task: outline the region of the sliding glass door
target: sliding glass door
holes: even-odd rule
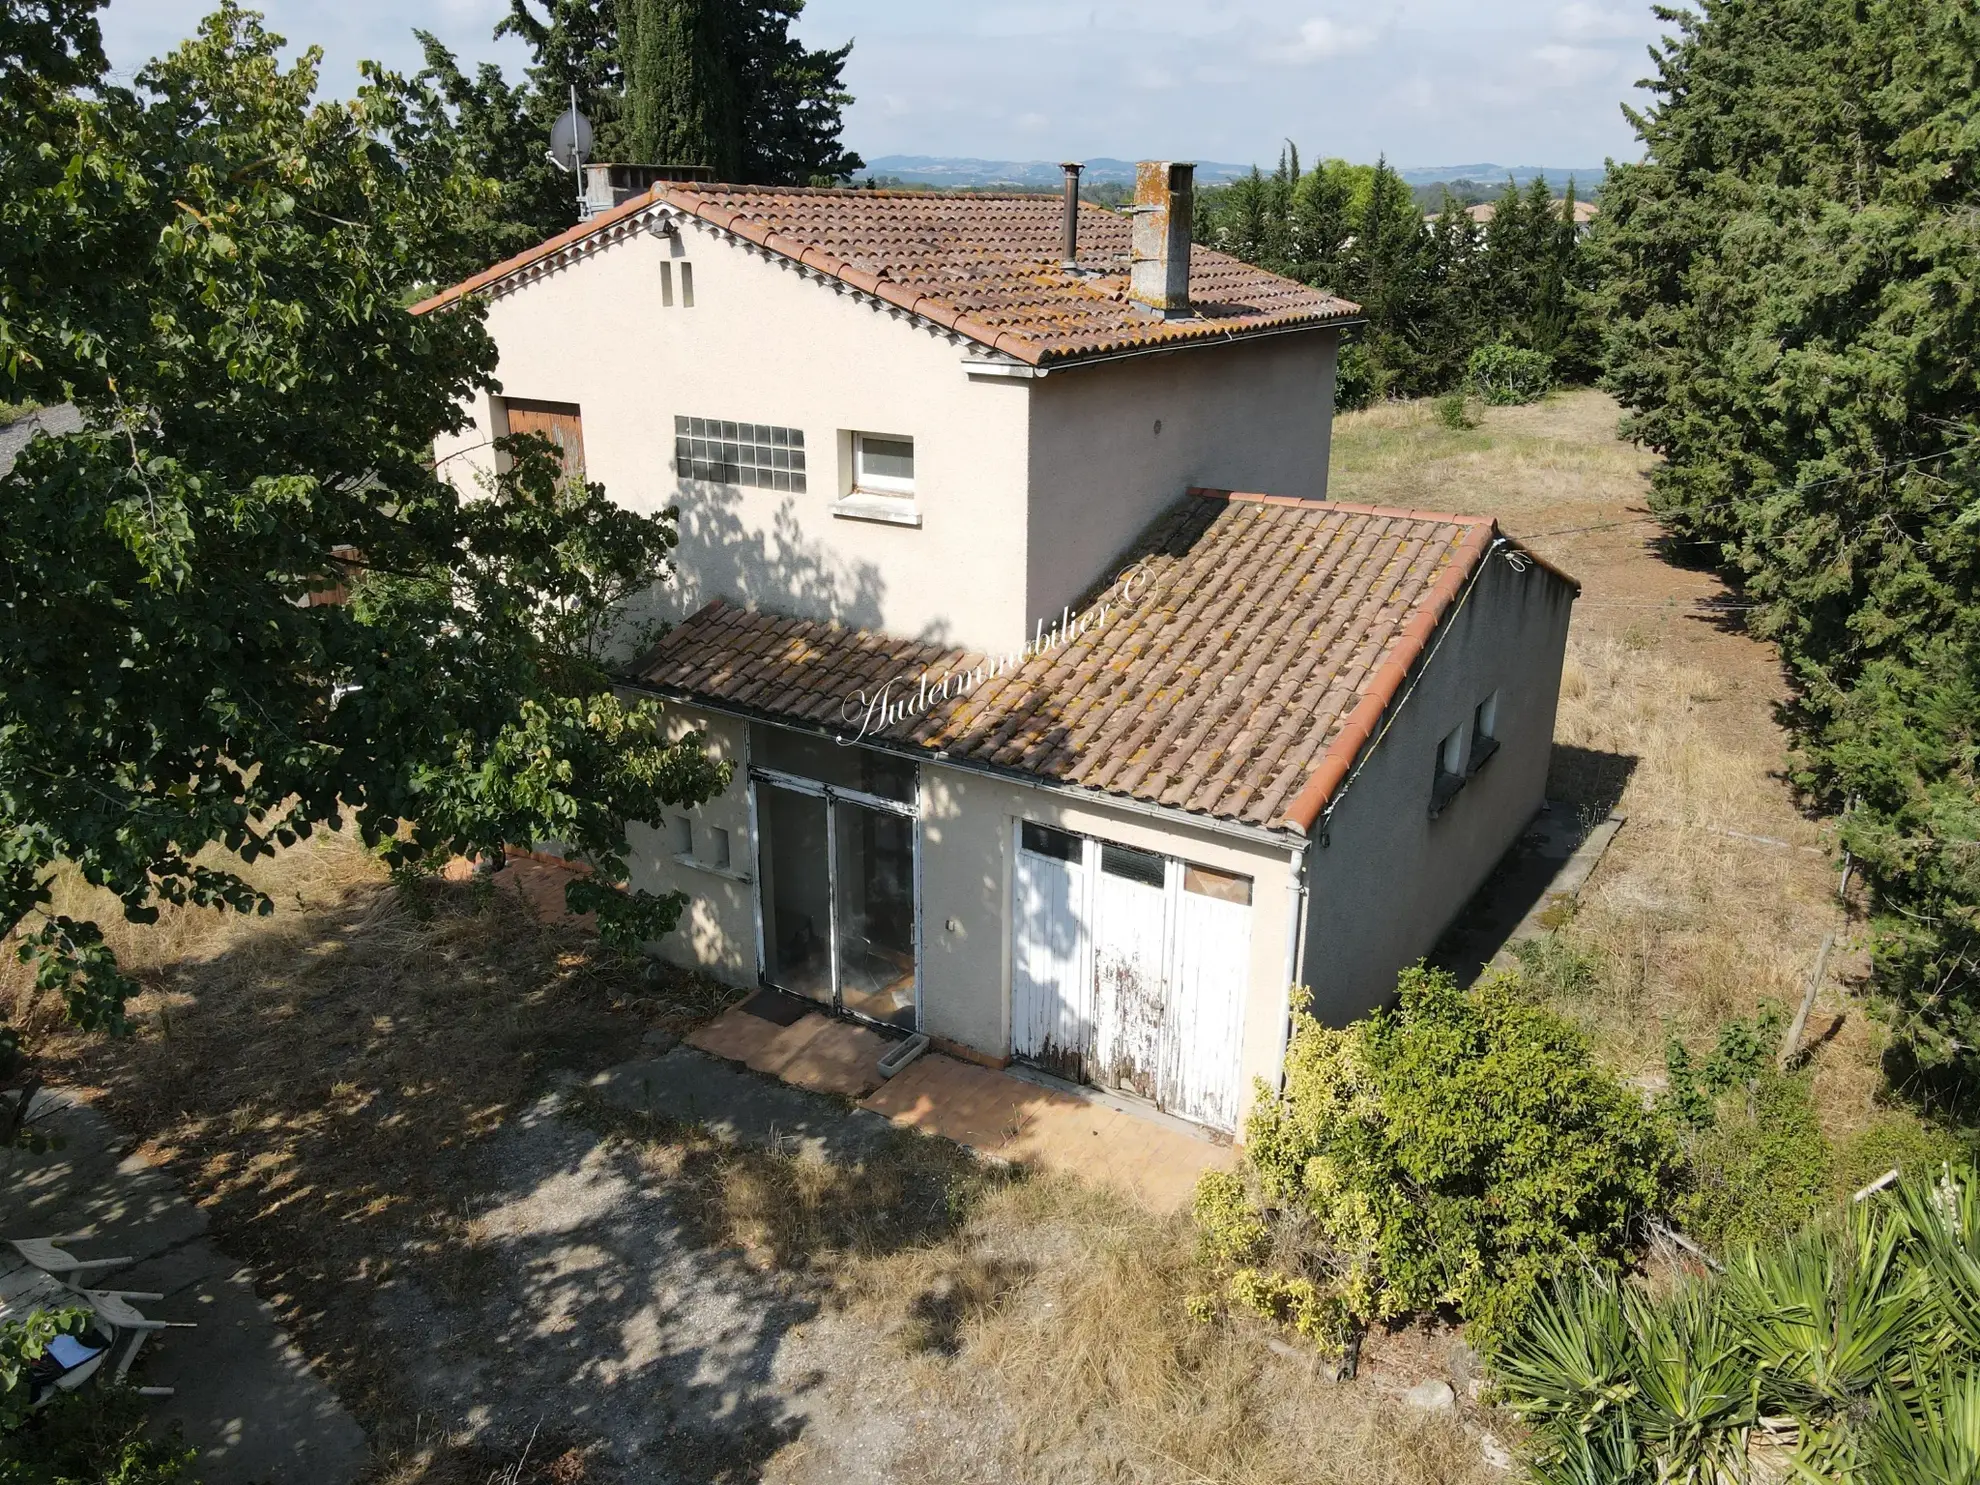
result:
[[[919,1000],[918,825],[911,772],[904,782],[895,770],[860,778],[908,798],[888,797],[766,767],[752,769],[757,848],[758,914],[763,977],[770,985],[871,1019],[914,1029]]]

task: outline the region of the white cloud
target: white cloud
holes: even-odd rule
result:
[[[1377,33],[1370,27],[1345,25],[1326,17],[1314,17],[1301,24],[1294,40],[1267,53],[1268,59],[1291,64],[1301,64],[1365,50],[1374,42]]]
[[[1560,33],[1573,40],[1648,40],[1656,28],[1643,6],[1597,3],[1593,0],[1573,0],[1557,14],[1556,24]]]

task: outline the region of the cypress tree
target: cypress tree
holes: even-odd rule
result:
[[[1678,534],[1717,554],[1755,604],[1754,627],[1777,642],[1795,684],[1796,778],[1815,800],[1840,814],[1839,835],[1873,893],[1877,983],[1909,1084],[1973,1102],[1980,1068],[1980,411],[1980,185],[1972,142],[1980,136],[1980,11],[1966,0],[1708,0],[1697,10],[1659,11],[1676,33],[1656,52],[1655,106],[1633,117],[1647,158],[1612,168],[1594,235],[1604,264],[1609,384],[1630,411],[1624,431],[1666,456],[1654,477],[1654,506]]]
[[[738,7],[728,0],[618,0],[619,51],[626,84],[622,109],[625,149],[636,162],[709,166],[718,180],[738,180],[743,174],[743,115],[738,64],[742,54]]]

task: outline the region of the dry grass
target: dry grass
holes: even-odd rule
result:
[[[1838,903],[1824,822],[1806,816],[1782,775],[1789,743],[1773,712],[1787,692],[1772,648],[1740,631],[1738,602],[1709,572],[1676,564],[1657,545],[1658,527],[1630,519],[1645,512],[1651,457],[1614,437],[1618,409],[1605,395],[1581,390],[1524,408],[1489,409],[1477,430],[1443,428],[1427,403],[1384,406],[1337,420],[1333,492],[1347,499],[1486,512],[1582,580],[1564,673],[1551,796],[1587,813],[1622,812],[1627,822],[1559,937],[1572,963],[1587,971],[1559,1002],[1628,1073],[1655,1084],[1669,1033],[1700,1043],[1727,1017],[1751,1015],[1763,1000],[1797,1005],[1824,934],[1836,932],[1840,946],[1812,1021],[1816,1102],[1826,1133],[1838,1144],[1891,1113],[1880,1112],[1882,1039],[1852,992],[1865,970],[1859,922]]]
[[[888,1477],[930,1481],[1191,1482],[1445,1485],[1501,1479],[1484,1464],[1471,1425],[1407,1414],[1394,1395],[1422,1371],[1338,1387],[1324,1380],[1318,1354],[1273,1351],[1267,1330],[1244,1317],[1190,1318],[1188,1301],[1211,1283],[1186,1216],[1154,1217],[1122,1195],[1060,1177],[1032,1177],[979,1164],[945,1142],[904,1134],[881,1156],[858,1168],[797,1156],[726,1148],[619,1117],[615,1126],[640,1144],[650,1173],[677,1190],[711,1247],[741,1249],[753,1263],[809,1280],[854,1344],[833,1347],[856,1395],[876,1407],[890,1392],[927,1421]],[[770,1479],[839,1478],[802,1436],[771,1463]]]
[[[302,1343],[389,1460],[416,1447],[420,1421],[408,1415],[399,1368],[369,1309],[366,1296],[400,1276],[445,1302],[467,1303],[490,1290],[492,1257],[473,1223],[482,1179],[473,1155],[557,1067],[599,1068],[628,1055],[649,1023],[699,1019],[730,993],[686,977],[655,984],[568,926],[540,922],[510,891],[485,884],[428,883],[417,914],[371,856],[347,837],[322,834],[249,873],[278,906],[267,919],[168,908],[154,927],[124,925],[109,897],[69,878],[59,885],[55,909],[94,915],[145,993],[131,1005],[136,1035],[110,1042],[47,1034],[41,1048],[55,1078],[95,1090],[104,1110],[187,1185],[224,1251],[256,1269],[258,1290]],[[423,1482],[486,1481],[505,1460],[476,1449],[454,1459],[443,1449]],[[27,998],[25,976],[9,961],[0,989],[19,1008]],[[544,1470],[569,1451],[535,1451]],[[46,1006],[27,1019],[53,1031]]]

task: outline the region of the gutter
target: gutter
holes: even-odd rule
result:
[[[1071,357],[1040,364],[1019,361],[1009,364],[965,357],[963,364],[971,374],[1000,376],[1024,379],[1041,379],[1049,375],[1113,362],[1214,347],[1271,337],[1329,329],[1343,329],[1367,323],[1365,314],[1246,329],[1236,328],[1212,334],[1184,338],[1108,353]]]
[[[1286,1064],[1290,1045],[1292,1021],[1291,990],[1303,980],[1304,930],[1309,892],[1305,870],[1306,848],[1300,847],[1289,852],[1289,862],[1284,1001],[1280,1008],[1278,1027],[1278,1044],[1275,1065],[1278,1091],[1283,1092],[1286,1079]]]

